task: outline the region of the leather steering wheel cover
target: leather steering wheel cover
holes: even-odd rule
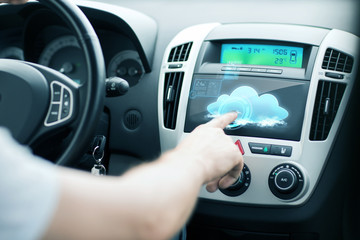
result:
[[[83,155],[86,148],[97,126],[99,118],[103,110],[105,90],[105,66],[101,46],[97,36],[91,24],[81,10],[70,0],[39,0],[39,2],[50,8],[65,20],[73,30],[84,52],[86,62],[88,71],[88,79],[81,88],[86,88],[86,94],[84,106],[79,115],[79,123],[77,127],[74,131],[73,136],[67,148],[55,163],[59,165],[70,166]]]

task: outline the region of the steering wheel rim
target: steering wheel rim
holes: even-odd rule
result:
[[[39,2],[46,6],[60,16],[64,20],[66,21],[78,40],[79,44],[83,51],[85,57],[88,74],[88,80],[80,87],[85,88],[86,95],[83,109],[78,111],[80,111],[77,128],[73,131],[73,136],[64,152],[59,157],[56,161],[56,164],[60,165],[69,166],[73,165],[79,157],[83,154],[92,135],[95,130],[103,108],[105,89],[105,65],[100,43],[94,29],[82,11],[70,0],[39,0]]]

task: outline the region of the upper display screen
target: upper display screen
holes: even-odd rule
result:
[[[250,44],[222,44],[221,51],[221,56],[220,63],[227,64],[234,64],[257,65],[273,66],[286,67],[301,68],[303,61],[303,48],[290,46],[272,45]]]

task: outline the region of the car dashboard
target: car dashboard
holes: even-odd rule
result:
[[[110,175],[119,175],[131,167],[153,159],[178,145],[194,128],[226,112],[237,111],[239,117],[224,130],[243,153],[245,165],[239,180],[229,188],[210,193],[204,188],[200,191],[198,205],[188,225],[188,239],[300,239],[304,240],[327,239],[355,239],[360,222],[358,198],[356,194],[357,145],[358,125],[360,29],[358,13],[359,4],[355,1],[169,1],[76,1],[93,26],[101,43],[108,78],[115,76],[125,79],[129,84],[128,93],[121,97],[106,98],[104,111],[97,133],[107,136],[106,166]],[[84,57],[77,40],[63,21],[35,2],[25,5],[0,7],[0,58],[9,58],[33,62],[58,70],[80,85],[87,79]]]
[[[197,126],[231,110],[238,111],[238,118],[224,130],[243,148],[246,167],[243,171],[243,185],[231,190],[209,193],[205,190],[201,192],[201,197],[239,203],[267,205],[298,205],[305,202],[313,190],[334,140],[340,121],[345,109],[350,93],[356,77],[356,71],[352,71],[353,65],[358,57],[358,38],[340,31],[292,25],[272,24],[213,24],[209,25],[199,25],[185,30],[176,36],[165,53],[160,78],[158,109],[165,109],[159,112],[159,119],[165,119],[159,124],[162,149],[171,149]],[[175,66],[172,55],[183,55],[171,52],[185,50],[188,43],[192,44],[188,59],[179,62],[188,62]],[[176,82],[183,82],[181,88]]]

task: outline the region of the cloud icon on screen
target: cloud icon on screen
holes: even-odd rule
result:
[[[208,105],[207,109],[209,113],[208,117],[212,118],[232,111],[238,112],[238,118],[226,128],[232,129],[250,124],[260,126],[272,126],[285,124],[285,120],[288,116],[288,111],[285,109],[279,106],[279,102],[275,96],[271,94],[264,94],[260,96],[254,88],[247,86],[241,86],[236,89],[229,95],[224,94],[218,97],[217,101]]]

